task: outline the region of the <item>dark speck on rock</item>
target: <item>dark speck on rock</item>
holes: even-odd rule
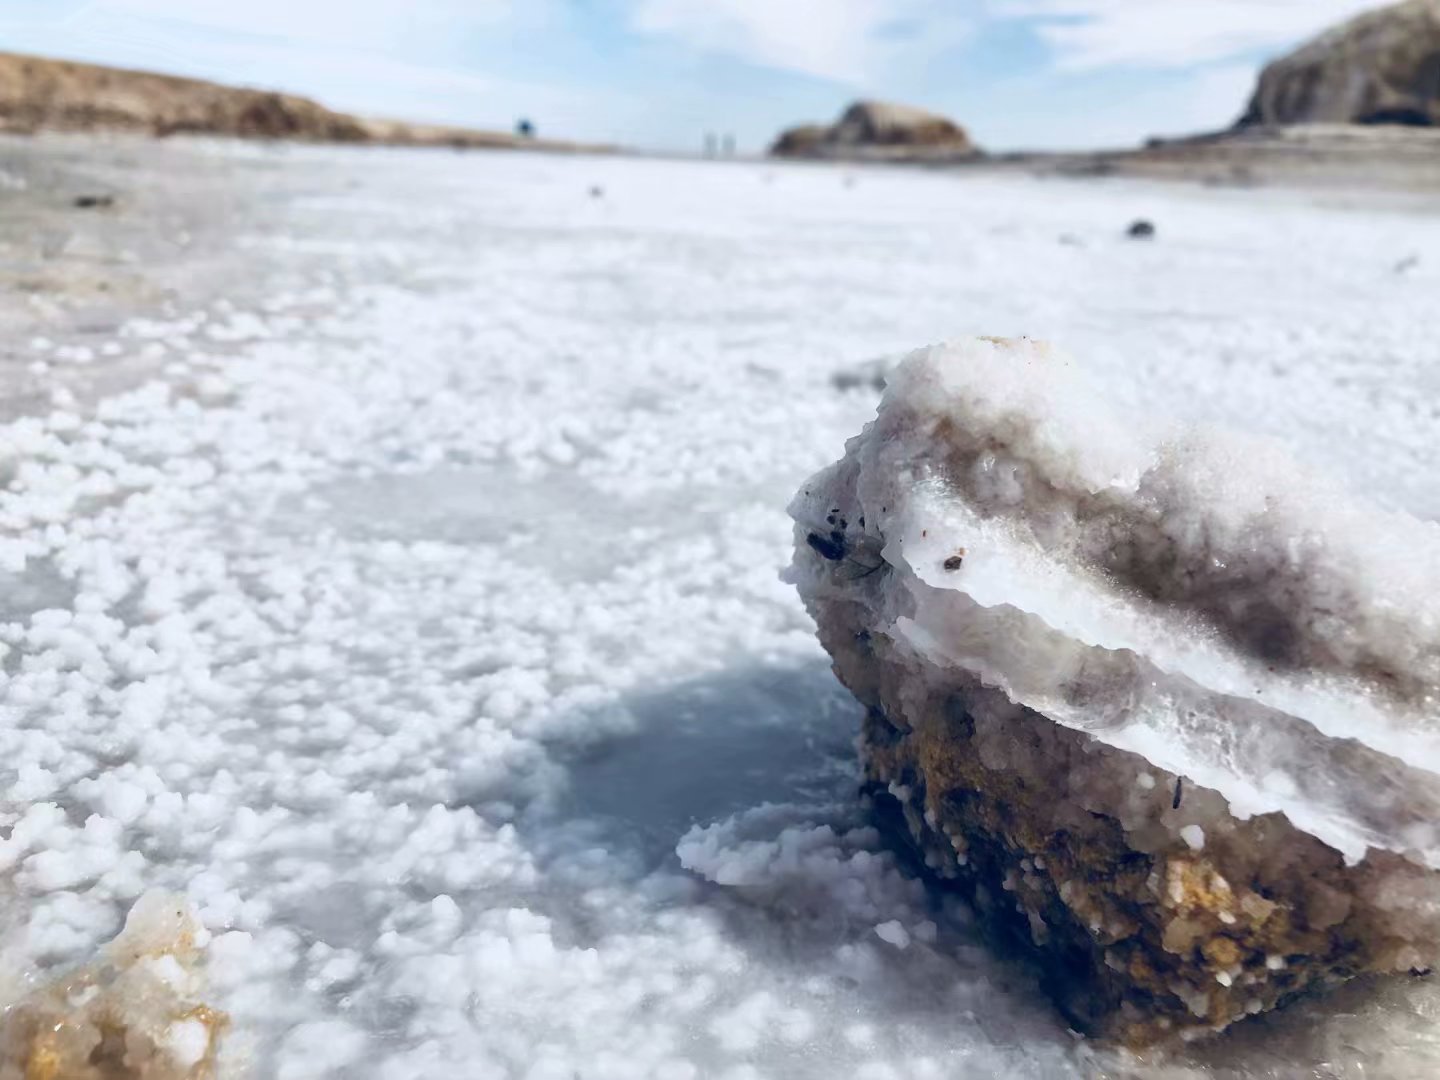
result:
[[[1133,239],[1153,239],[1156,235],[1157,230],[1154,224],[1148,220],[1140,219],[1132,223],[1127,231],[1127,235]]]
[[[73,198],[73,207],[80,209],[101,209],[113,207],[116,201],[114,195],[104,194],[84,194]]]
[[[842,536],[837,539],[838,534],[832,533],[831,539],[812,532],[807,535],[807,544],[823,558],[833,562],[840,562],[845,556],[845,549]]]

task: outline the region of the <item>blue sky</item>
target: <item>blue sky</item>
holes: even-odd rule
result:
[[[1371,4],[1365,0],[374,0],[0,0],[0,47],[297,91],[339,108],[386,116],[507,128],[521,115],[532,118],[543,134],[674,150],[697,149],[706,131],[732,132],[743,150],[761,150],[782,126],[830,118],[856,96],[882,97],[929,107],[952,115],[989,149],[1076,147],[1132,144],[1151,134],[1179,134],[1226,125],[1239,114],[1262,61]]]

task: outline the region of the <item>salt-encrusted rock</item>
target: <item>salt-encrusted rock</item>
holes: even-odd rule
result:
[[[897,159],[922,158],[966,158],[976,156],[979,152],[964,129],[948,118],[916,107],[877,101],[859,101],[849,106],[835,123],[827,127],[813,124],[803,125],[783,131],[771,148],[771,153],[778,156]]]
[[[219,1043],[229,1018],[200,1000],[203,981],[201,966],[208,935],[186,898],[153,890],[137,899],[120,934],[105,949],[101,958],[13,1001],[0,985],[0,1078],[31,1080],[114,1080],[122,1077],[149,1080],[204,1080],[214,1076]]]
[[[1440,527],[1361,506],[1303,474],[1274,447],[1119,417],[1065,360],[1038,343],[985,340],[917,352],[892,373],[876,420],[795,497],[797,552],[791,572],[844,682],[868,708],[863,743],[868,780],[897,801],[930,867],[974,892],[979,907],[1042,952],[1062,1006],[1086,1030],[1136,1044],[1216,1030],[1306,990],[1366,972],[1407,972],[1435,964],[1440,923],[1440,572]]]
[[[1295,52],[1271,63],[1264,71],[1241,124],[1352,123],[1406,123],[1426,126],[1440,124],[1440,0],[1408,0],[1359,16],[1324,33]]]

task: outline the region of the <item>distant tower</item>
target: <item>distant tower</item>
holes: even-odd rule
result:
[[[717,156],[717,135],[713,132],[706,132],[704,139],[704,153],[707,158],[713,158]]]
[[[523,138],[533,138],[535,134],[535,128],[532,122],[527,118],[521,118],[516,125],[516,134]]]
[[[723,138],[722,147],[722,156],[727,157],[734,157],[736,149],[736,143],[735,136],[730,133],[726,133]]]

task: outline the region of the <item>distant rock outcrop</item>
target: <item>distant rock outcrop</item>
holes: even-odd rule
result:
[[[310,99],[290,94],[222,85],[202,80],[24,55],[0,53],[0,132],[28,134],[44,130],[73,131],[124,131],[155,135],[200,134],[245,138],[418,146],[511,147],[564,150],[603,149],[480,130],[364,118],[333,111]]]
[[[804,124],[785,130],[776,140],[771,149],[771,153],[778,156],[809,156],[815,154],[824,143],[831,129],[825,125],[815,124]]]
[[[1361,15],[1329,31],[1266,67],[1240,126],[1333,123],[1440,125],[1440,0],[1409,0]]]
[[[979,152],[964,129],[946,117],[914,107],[875,101],[862,101],[851,105],[833,126],[805,125],[785,130],[771,147],[771,153],[777,156],[893,160],[926,159],[959,159],[975,157]]]

